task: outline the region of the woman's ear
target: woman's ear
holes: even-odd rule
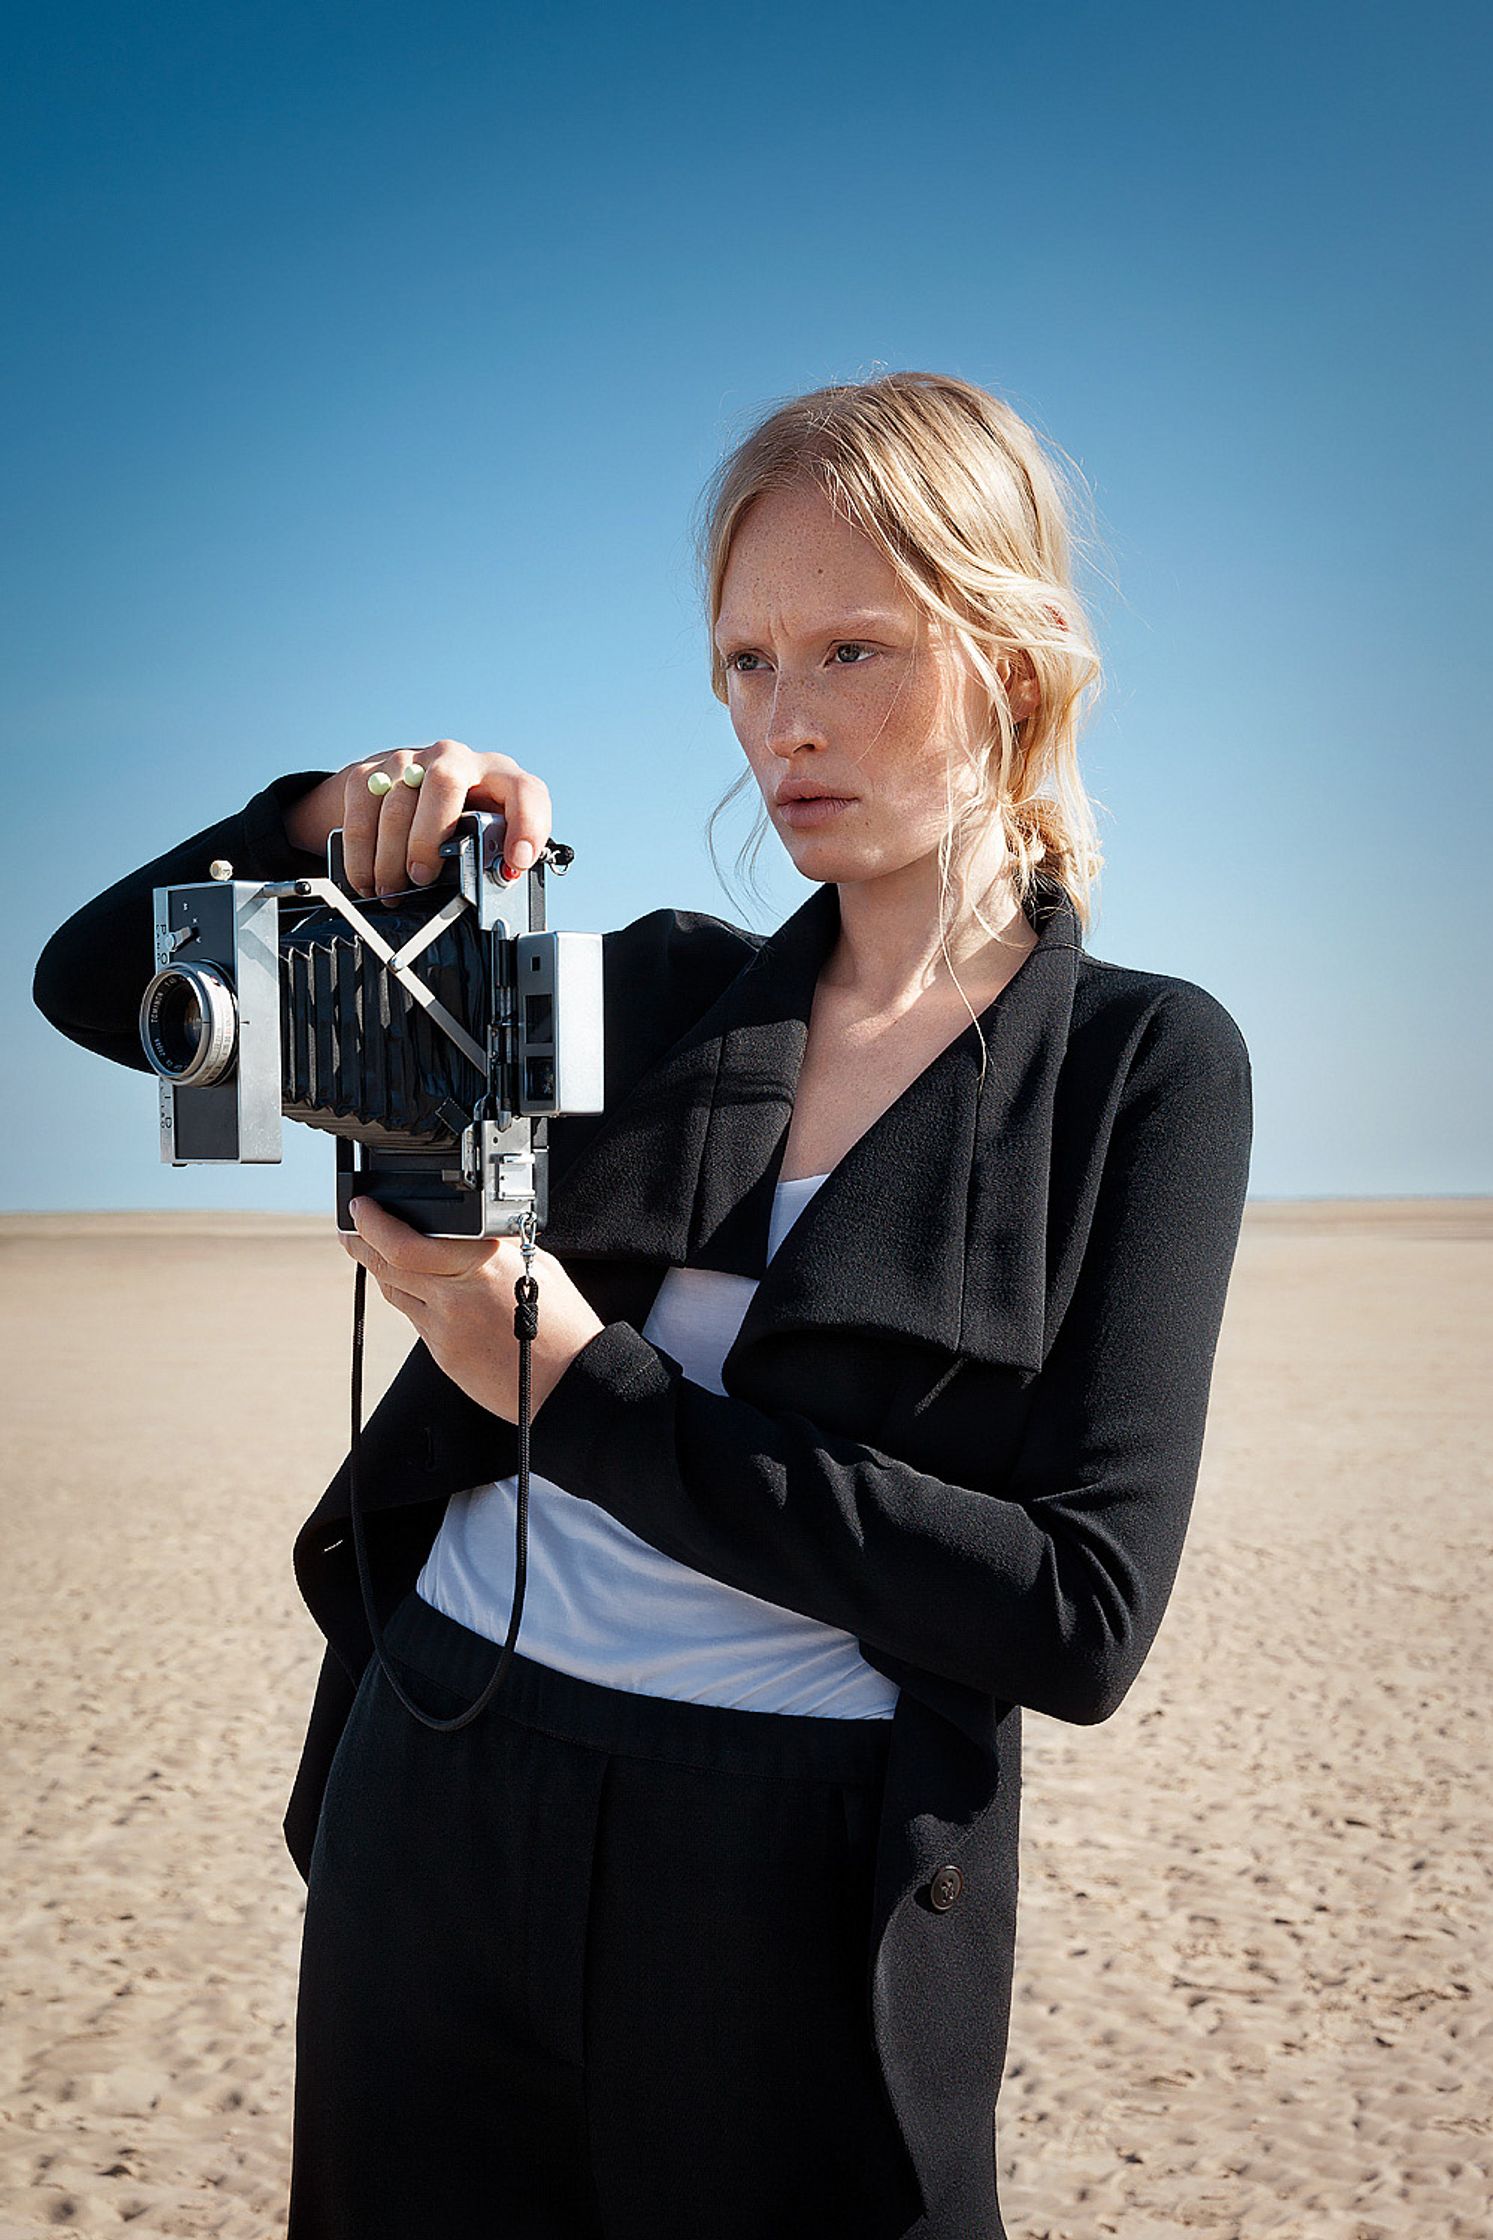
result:
[[[1036,712],[1040,704],[1040,688],[1031,656],[1023,650],[1014,655],[1001,655],[996,666],[1005,687],[1013,722],[1018,724]]]

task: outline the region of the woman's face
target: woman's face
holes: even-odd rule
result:
[[[864,533],[837,514],[818,486],[807,483],[766,493],[752,503],[735,534],[724,576],[716,642],[725,666],[730,718],[783,843],[801,874],[821,882],[877,878],[934,854],[945,826],[950,786],[956,805],[973,788],[958,734],[971,735],[983,718],[984,694],[964,656],[914,604],[889,561]],[[938,708],[941,672],[953,687],[941,734]],[[795,802],[783,794],[786,787],[811,789],[818,799]]]

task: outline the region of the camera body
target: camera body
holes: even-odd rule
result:
[[[337,1138],[337,1227],[351,1232],[350,1199],[367,1194],[425,1235],[483,1237],[516,1233],[529,1215],[542,1228],[547,1216],[547,1118],[603,1110],[602,936],[545,929],[545,869],[565,870],[574,852],[552,840],[518,882],[501,877],[503,817],[468,810],[442,849],[443,873],[432,886],[376,901],[359,897],[346,879],[340,830],[329,836],[327,877],[266,883],[237,880],[222,862],[208,881],[154,889],[155,973],[140,1004],[141,1045],[160,1082],[161,1158],[170,1165],[280,1162],[284,1118],[299,1120]]]

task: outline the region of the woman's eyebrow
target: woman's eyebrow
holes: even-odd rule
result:
[[[899,625],[899,619],[892,610],[872,609],[841,610],[802,627],[795,634],[810,639],[833,637],[848,639],[885,630],[895,630]],[[723,650],[729,642],[743,642],[754,634],[745,626],[727,622],[723,617],[715,633],[717,645]]]

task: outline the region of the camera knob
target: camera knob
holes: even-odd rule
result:
[[[228,860],[219,858],[212,861],[209,867],[210,878],[218,882],[230,882],[233,877],[233,866]]]

